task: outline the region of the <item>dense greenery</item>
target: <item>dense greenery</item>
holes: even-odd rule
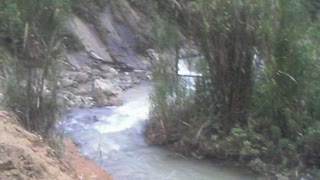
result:
[[[320,2],[315,0],[304,1],[300,0],[241,0],[237,1],[225,0],[188,0],[166,1],[160,0],[157,6],[165,18],[170,20],[171,24],[177,26],[176,31],[181,31],[187,37],[195,41],[204,57],[200,63],[203,77],[196,80],[195,91],[180,93],[191,90],[179,83],[184,80],[166,69],[175,69],[174,59],[161,58],[159,63],[167,66],[157,65],[154,74],[155,89],[153,93],[153,109],[151,115],[151,120],[147,130],[147,136],[151,142],[161,144],[172,144],[179,150],[183,150],[189,147],[195,151],[210,156],[235,159],[246,163],[257,171],[266,171],[270,164],[285,168],[301,168],[301,164],[320,166],[320,138],[319,99],[320,81],[319,38],[319,14],[317,8]]]
[[[60,58],[62,43],[65,36],[65,31],[62,27],[65,18],[69,11],[69,2],[65,0],[45,0],[41,1],[35,0],[22,1],[14,0],[3,0],[0,4],[0,39],[1,43],[0,48],[2,53],[1,60],[5,75],[7,76],[6,83],[5,101],[10,108],[16,113],[24,126],[29,130],[36,131],[46,136],[50,128],[55,124],[57,109],[56,103],[57,87],[57,63]]]
[[[65,37],[73,37],[61,27],[70,10],[82,18],[92,23],[103,40],[107,41],[105,29],[101,27],[99,14],[108,3],[116,18],[121,18],[119,14],[124,14],[123,4],[129,3],[149,15],[156,22],[152,33],[158,40],[154,45],[160,51],[175,50],[176,55],[161,56],[154,63],[153,75],[154,85],[152,100],[151,120],[147,129],[147,136],[152,143],[173,145],[177,150],[187,154],[191,150],[202,155],[241,161],[258,171],[266,171],[275,165],[281,169],[289,168],[302,170],[302,165],[320,166],[320,82],[319,35],[320,27],[319,18],[320,0],[158,0],[148,1],[130,0],[126,1],[106,0],[43,0],[1,0],[0,5],[0,55],[2,74],[6,77],[5,84],[6,89],[5,102],[19,117],[23,125],[28,129],[46,135],[55,122],[56,109],[58,62]],[[195,86],[190,89],[190,79],[182,78],[176,75],[180,47],[185,47],[182,42],[194,42],[203,56],[197,60],[196,69],[202,73],[202,77],[194,78]],[[68,47],[76,49],[70,42]]]

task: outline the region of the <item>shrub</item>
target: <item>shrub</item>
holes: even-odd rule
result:
[[[306,134],[304,138],[304,153],[305,159],[308,164],[315,165],[319,167],[320,167],[320,123],[318,122],[312,127],[308,128]]]

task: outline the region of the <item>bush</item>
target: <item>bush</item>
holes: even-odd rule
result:
[[[304,138],[304,153],[305,159],[308,164],[313,165],[320,167],[320,123],[318,122],[312,127],[308,128],[308,129]]]
[[[6,105],[10,108],[15,112],[24,112],[20,110],[24,108],[22,107],[25,107],[27,100],[27,95],[25,89],[26,88],[21,87],[16,79],[12,78],[7,78],[9,79],[6,79],[4,84],[5,84],[6,89],[4,93],[6,94],[5,99]]]
[[[6,88],[5,95],[5,100],[6,106],[10,108],[14,112],[16,113],[20,122],[27,130],[31,131],[35,131],[45,136],[49,135],[49,130],[55,125],[58,106],[54,103],[55,99],[52,94],[40,94],[40,98],[36,92],[30,93],[28,90],[26,82],[19,81],[11,77],[5,81]],[[41,98],[42,100],[38,99]]]

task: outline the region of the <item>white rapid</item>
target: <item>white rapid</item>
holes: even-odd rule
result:
[[[196,71],[195,64],[200,60],[198,59],[203,57],[201,56],[195,56],[197,57],[189,58],[183,58],[179,59],[178,64],[178,70],[177,74],[184,80],[185,86],[188,90],[194,91],[195,90],[196,80],[197,78],[201,78],[203,75],[199,72]]]
[[[73,139],[74,142],[79,145],[82,154],[100,165],[113,176],[115,180],[221,180],[238,180],[256,179],[249,172],[223,165],[218,162],[213,163],[208,161],[189,159],[178,155],[163,148],[149,145],[144,142],[143,130],[148,118],[148,113],[150,105],[148,95],[151,86],[148,84],[143,84],[126,92],[124,105],[119,107],[94,108],[90,109],[76,109],[65,116],[64,120],[59,124],[59,128]]]

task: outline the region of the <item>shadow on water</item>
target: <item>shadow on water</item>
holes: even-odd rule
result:
[[[82,154],[100,165],[117,180],[136,180],[140,179],[179,180],[213,180],[218,179],[228,180],[241,179],[239,180],[256,179],[249,172],[245,172],[240,169],[222,166],[218,164],[214,164],[208,161],[203,161],[191,159],[186,159],[160,147],[150,146],[144,142],[143,129],[148,118],[149,104],[148,92],[150,92],[150,84],[143,84],[125,92],[125,101],[124,105],[117,107],[94,108],[86,109],[76,109],[66,115],[63,121],[59,124],[59,128],[68,134],[80,148]]]

